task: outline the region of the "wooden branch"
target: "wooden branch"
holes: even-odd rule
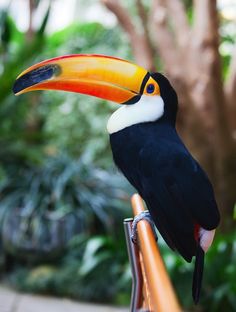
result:
[[[189,53],[191,68],[191,73],[189,70],[189,74],[191,77],[193,88],[193,93],[195,93],[199,102],[199,93],[202,95],[202,100],[200,100],[203,103],[206,96],[205,93],[207,93],[208,83],[213,75],[212,71],[216,71],[219,75],[216,79],[220,79],[221,68],[216,69],[216,67],[220,67],[220,59],[218,49],[219,41],[218,26],[218,14],[216,4],[216,0],[194,0],[194,20],[192,30],[192,37],[190,45],[190,53]],[[214,101],[209,101],[210,105],[212,105]],[[199,90],[203,90],[200,93]]]
[[[159,53],[164,63],[165,71],[173,77],[179,77],[179,72],[180,68],[179,63],[179,55],[175,43],[174,37],[169,28],[168,21],[168,12],[165,0],[153,0],[152,10],[152,21],[153,29],[152,33],[156,35],[153,39],[155,46]]]
[[[218,13],[217,9],[216,0],[194,0],[194,12],[193,37],[191,44],[191,63],[193,66],[194,77],[193,78],[194,84],[192,93],[196,99],[201,105],[208,115],[208,119],[216,121],[222,119],[224,114],[224,101],[223,86],[221,74],[221,60],[218,49],[219,45],[219,35],[218,31],[219,27]]]
[[[143,28],[145,31],[145,33],[148,33],[149,32],[148,28],[147,24],[148,26],[148,18],[147,13],[143,4],[142,0],[136,0],[136,3],[138,14],[142,23]]]
[[[217,48],[219,43],[218,28],[219,25],[218,20],[217,5],[216,0],[194,0],[194,22],[193,26],[194,36],[196,40],[196,44],[197,44],[203,47],[207,47],[208,45],[212,45],[214,44]]]
[[[175,32],[179,47],[183,49],[187,49],[188,43],[189,43],[190,27],[188,23],[186,11],[183,2],[179,0],[167,0],[167,7],[170,14],[171,19],[172,17],[172,22],[174,26],[174,32]]]
[[[130,17],[130,16],[123,6],[122,7],[119,0],[115,1],[116,0],[102,0],[101,2],[115,15],[121,25],[128,34],[132,37],[132,36],[136,36],[136,32],[135,27]]]
[[[119,22],[121,26],[126,32],[129,37],[131,46],[136,62],[140,65],[144,67],[149,70],[153,70],[155,66],[154,67],[153,55],[152,50],[144,32],[143,33],[139,33],[134,24],[131,17],[128,12],[121,4],[119,0],[101,0],[102,3],[115,15]]]
[[[152,40],[150,34],[149,27],[149,17],[143,4],[142,0],[136,0],[136,5],[139,17],[140,20],[142,25],[143,31],[144,40],[146,41],[146,46],[148,46],[149,47],[152,60],[154,60],[155,52],[154,48],[153,47]],[[156,69],[154,63],[153,64],[153,68],[150,68],[151,71],[155,71]]]
[[[33,28],[33,16],[35,8],[35,4],[33,0],[28,0],[29,17],[29,21],[28,28],[26,34],[26,39],[30,42],[33,38],[34,33]]]

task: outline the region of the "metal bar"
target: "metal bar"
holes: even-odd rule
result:
[[[125,234],[128,253],[130,265],[131,265],[132,279],[132,290],[131,297],[130,310],[131,312],[135,312],[139,310],[141,308],[142,304],[142,284],[143,286],[141,267],[140,268],[139,258],[139,254],[138,250],[137,245],[133,244],[132,240],[131,239],[132,223],[133,219],[129,218],[124,220],[124,228]]]
[[[154,310],[152,311],[164,312],[169,311],[174,312],[178,312],[182,311],[179,304],[170,280],[165,267],[164,263],[162,259],[151,227],[149,223],[145,220],[141,220],[138,224],[137,229],[138,233],[139,245],[140,251],[142,255],[143,263],[145,274],[149,288],[152,306]],[[144,210],[142,199],[138,194],[133,194],[131,201],[133,210],[135,215],[137,215]]]

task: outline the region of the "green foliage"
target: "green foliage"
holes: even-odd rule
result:
[[[112,157],[110,149],[108,136],[105,129],[107,120],[111,110],[108,104],[103,101],[96,101],[92,98],[87,98],[84,96],[75,96],[73,93],[65,96],[65,101],[50,113],[45,124],[45,132],[47,133],[48,139],[45,149],[46,151],[50,152],[58,153],[58,151],[66,151],[75,157],[83,153],[87,160],[88,161],[99,166],[109,168],[112,164]],[[65,95],[61,95],[62,98]]]
[[[126,294],[129,294],[131,285],[130,275],[127,264],[127,258],[123,253],[119,252],[119,248],[124,248],[124,241],[119,241],[114,238],[103,236],[99,236],[89,237],[81,235],[73,238],[69,245],[65,255],[58,264],[53,266],[48,264],[41,265],[35,268],[29,269],[19,267],[11,278],[11,282],[15,285],[22,291],[50,294],[61,296],[68,296],[76,299],[103,302],[115,302],[121,304],[127,303],[128,299]]]
[[[47,52],[51,53],[55,52],[60,55],[60,54],[71,53],[88,53],[97,54],[95,53],[110,55],[123,55],[123,57],[127,56],[131,53],[129,47],[123,44],[124,39],[122,34],[118,28],[111,29],[109,28],[107,29],[99,23],[91,23],[87,24],[73,24],[69,26],[65,29],[55,33],[51,35],[47,43]],[[107,44],[109,41],[109,45]]]
[[[19,67],[25,67],[32,63],[37,54],[41,52],[44,46],[45,40],[44,30],[48,17],[48,13],[45,17],[42,24],[32,40],[25,35],[18,31],[13,21],[7,14],[7,12],[2,12],[5,19],[1,21],[5,26],[9,28],[8,33],[7,41],[4,34],[4,26],[2,29],[2,41],[4,49],[0,53],[0,66],[1,70],[0,83],[1,87],[0,100],[0,144],[5,147],[0,151],[0,159],[2,166],[6,164],[7,166],[11,163],[25,165],[29,160],[29,163],[41,161],[42,157],[40,146],[44,139],[44,134],[41,132],[44,120],[35,107],[38,99],[34,96],[15,98],[12,93],[12,86],[14,81],[20,70]]]
[[[129,50],[118,28],[108,30],[98,23],[74,24],[59,32],[51,35],[44,35],[49,13],[49,9],[40,26],[31,38],[26,34],[20,32],[7,12],[3,12],[1,32],[0,69],[1,73],[0,116],[0,144],[4,147],[0,151],[0,195],[1,245],[5,249],[0,251],[1,266],[4,270],[4,252],[13,255],[13,272],[11,278],[13,284],[24,290],[98,301],[123,301],[129,293],[130,279],[128,274],[127,258],[122,223],[123,218],[127,215],[127,183],[114,169],[105,127],[107,119],[113,108],[103,101],[68,93],[40,92],[15,97],[11,90],[15,78],[23,69],[40,60],[63,54],[80,53],[101,53],[128,57]],[[68,229],[66,218],[72,214],[78,219],[77,232],[82,233],[67,244],[71,236],[68,231],[73,232],[72,218]],[[57,236],[60,229],[68,234],[66,241]],[[18,259],[26,261],[28,266],[20,266]],[[56,237],[59,250],[52,243]],[[104,279],[104,271],[108,273]],[[48,255],[53,251],[53,257]],[[64,227],[60,228],[63,220]]]
[[[235,265],[236,257],[236,231],[235,231],[227,235],[219,235],[216,240],[216,241],[208,253],[206,264],[206,270],[205,277],[207,281],[208,287],[204,287],[204,295],[203,302],[205,306],[210,308],[210,311],[220,311],[224,310],[229,311],[234,311],[236,304],[236,287],[235,283],[236,277],[236,269]]]
[[[201,296],[199,305],[194,307],[191,295],[191,289],[193,269],[193,264],[188,264],[178,256],[172,253],[171,255],[165,244],[161,243],[161,248],[168,271],[170,274],[179,299],[182,305],[183,306],[190,311],[209,311],[213,312],[224,311],[235,311],[236,299],[236,287],[235,283],[236,277],[236,268],[235,264],[236,258],[236,230],[232,234],[217,234],[213,244],[206,255],[203,282]]]
[[[121,304],[128,304],[131,287],[131,279],[129,266],[128,266],[126,254],[118,252],[123,248],[125,250],[124,241],[124,237],[118,240],[114,238],[108,238],[104,236],[99,236],[89,237],[80,235],[73,238],[64,257],[56,265],[46,264],[33,268],[19,267],[11,278],[11,282],[20,290],[34,292],[48,293],[60,296],[65,295],[78,299],[120,303]],[[214,244],[208,252],[206,256],[204,276],[200,302],[198,306],[194,306],[191,295],[191,286],[192,280],[193,264],[188,264],[177,255],[170,251],[161,238],[159,237],[158,241],[166,265],[175,289],[182,306],[188,311],[209,311],[216,312],[225,310],[228,311],[234,311],[235,303],[235,288],[236,270],[235,266],[236,254],[236,232],[230,235],[218,235]],[[104,272],[106,272],[106,280],[104,277]]]
[[[82,157],[78,160],[73,159],[66,155],[46,159],[42,166],[34,167],[25,169],[18,172],[14,170],[15,174],[7,179],[2,185],[1,191],[2,195],[2,200],[0,204],[0,210],[2,213],[2,230],[3,242],[6,250],[16,256],[31,259],[41,259],[60,255],[69,239],[74,235],[82,231],[90,234],[106,232],[112,234],[119,233],[120,224],[125,214],[125,209],[128,206],[120,199],[127,197],[126,193],[122,185],[124,181],[121,177],[103,170],[94,168],[90,163],[85,163]]]
[[[222,23],[220,31],[221,31],[220,44],[220,54],[221,52],[223,66],[222,67],[223,73],[223,77],[226,78],[229,72],[229,70],[231,58],[232,51],[236,42],[236,34],[235,27],[232,27],[232,22],[225,20],[222,17]]]

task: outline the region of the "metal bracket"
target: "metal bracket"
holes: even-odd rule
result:
[[[139,254],[138,245],[133,243],[132,238],[132,226],[133,220],[132,218],[128,218],[123,221],[125,234],[128,253],[130,265],[131,265],[132,277],[132,291],[131,296],[130,311],[133,312],[149,312],[149,311],[142,309],[142,295],[143,281],[141,268],[139,260]]]

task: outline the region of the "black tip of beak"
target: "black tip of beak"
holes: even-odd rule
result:
[[[129,105],[132,105],[136,103],[140,100],[141,96],[142,95],[136,95],[127,101],[121,104]]]
[[[60,74],[61,70],[59,66],[55,64],[49,64],[51,65],[46,65],[42,67],[37,68],[19,77],[15,82],[13,86],[13,90],[14,94],[16,94],[25,89],[32,86],[44,81],[48,80],[51,78]]]

